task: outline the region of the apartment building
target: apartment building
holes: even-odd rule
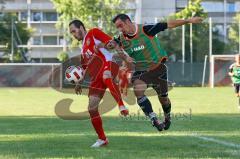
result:
[[[9,12],[17,14],[19,20],[27,24],[27,27],[32,28],[34,31],[32,36],[27,44],[22,44],[18,47],[24,47],[29,49],[29,53],[32,59],[38,59],[41,63],[42,59],[49,59],[51,62],[51,59],[56,59],[57,55],[67,46],[67,42],[63,39],[63,34],[57,30],[55,26],[59,16],[50,0],[4,0],[4,12]],[[129,11],[128,14],[136,23],[153,23],[160,19],[175,13],[181,10],[187,6],[189,0],[176,0],[172,1],[166,0],[124,0],[125,6]],[[222,35],[227,35],[228,29],[230,25],[233,21],[233,17],[240,11],[240,0],[203,0],[202,5],[204,9],[212,18],[215,28],[219,29]],[[73,56],[79,53],[79,49],[71,51],[69,56]]]
[[[58,14],[54,8],[53,3],[49,0],[4,0],[4,6],[3,13],[15,13],[20,21],[27,24],[27,27],[33,29],[33,34],[28,43],[26,44],[20,44],[19,47],[28,48],[29,54],[31,58],[41,62],[45,60],[45,61],[49,61],[56,60],[57,55],[60,53],[67,44],[63,37],[62,33],[57,30],[55,26],[58,19]],[[70,55],[73,55],[77,53],[77,49],[76,51],[70,52]]]

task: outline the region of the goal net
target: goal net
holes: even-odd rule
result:
[[[235,55],[212,55],[210,58],[210,78],[209,83],[210,81],[210,87],[212,88],[216,86],[227,86],[231,85],[232,82],[230,77],[228,74],[230,65],[234,63],[235,61]]]

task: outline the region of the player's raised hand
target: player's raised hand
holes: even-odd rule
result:
[[[190,19],[189,18],[189,22],[194,24],[201,23],[203,20],[203,18],[199,17],[194,17]]]
[[[82,89],[81,84],[82,84],[84,80],[86,75],[87,69],[85,69],[84,71],[83,69],[82,76],[81,80],[78,81],[78,84],[77,82],[75,88],[75,92],[77,95],[81,95],[82,91]]]

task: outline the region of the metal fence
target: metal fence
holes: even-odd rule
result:
[[[203,77],[204,63],[186,63],[176,62],[167,63],[168,68],[169,80],[170,81],[176,83],[176,86],[201,86],[202,84]],[[205,76],[204,81],[205,85],[208,85],[209,79],[209,63],[207,63],[206,68]]]
[[[59,63],[9,63],[7,64],[0,64],[0,87],[50,87],[54,82],[55,86],[57,86],[61,88],[62,86],[62,75],[61,64]],[[57,70],[61,70],[60,73],[55,71]],[[55,76],[55,74],[57,75],[59,76]]]
[[[58,63],[54,64],[49,63],[29,64],[16,64],[12,63],[10,64],[0,64],[0,87],[48,87],[61,88],[63,84],[63,86],[68,86],[64,80],[64,75],[65,69],[70,65],[62,65]],[[203,74],[204,63],[188,63],[174,62],[167,63],[168,68],[169,81],[176,83],[177,86],[201,86]],[[209,64],[207,64],[205,80],[205,84],[208,84],[209,80]]]

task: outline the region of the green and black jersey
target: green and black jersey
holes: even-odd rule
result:
[[[163,60],[166,60],[167,56],[167,55],[166,51],[162,49],[161,45],[159,40],[155,35],[161,31],[165,30],[167,28],[167,24],[165,23],[158,23],[155,25],[137,25],[137,30],[136,35],[132,36],[121,34],[116,38],[115,39],[123,48],[127,53],[129,56],[133,58],[136,63],[135,64],[135,70],[138,71],[142,71],[149,70],[150,68]]]
[[[233,63],[229,68],[229,72],[232,72],[233,74],[234,75],[230,78],[232,78],[232,82],[235,84],[240,84],[240,66],[239,66],[235,63]]]

